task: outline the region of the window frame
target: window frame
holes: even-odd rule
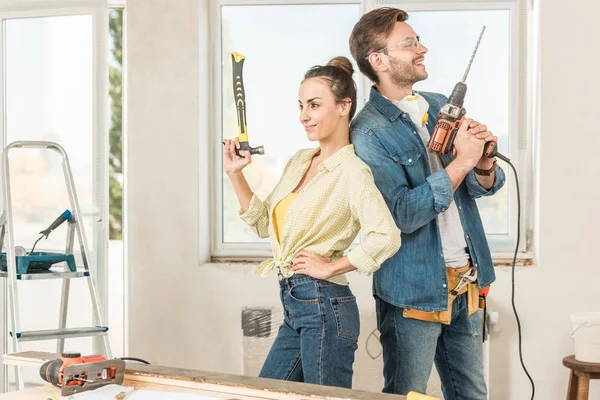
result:
[[[107,158],[107,145],[108,141],[107,128],[108,105],[106,100],[108,91],[108,49],[107,45],[108,35],[108,29],[104,29],[108,24],[108,7],[96,3],[86,7],[81,0],[48,2],[47,8],[35,8],[36,3],[25,5],[13,10],[0,10],[0,21],[2,28],[0,34],[1,45],[4,49],[4,21],[13,19],[40,18],[85,15],[92,15],[93,48],[93,90],[92,133],[93,137],[92,148],[95,166],[92,179],[94,205],[93,210],[82,210],[82,217],[96,217],[98,221],[93,232],[86,233],[91,250],[95,256],[96,276],[102,301],[106,298],[107,291],[106,282],[106,247],[108,230],[107,226],[108,218],[108,167],[104,165]],[[3,78],[0,83],[0,97],[4,105],[0,108],[0,138],[3,149],[7,144],[5,106],[6,88],[4,80],[5,71],[4,56],[0,65],[0,74]]]
[[[222,221],[223,212],[222,153],[221,134],[222,108],[222,89],[221,16],[221,6],[232,6],[323,5],[348,4],[359,4],[361,16],[366,7],[366,0],[328,0],[324,1],[308,0],[295,0],[291,2],[279,0],[218,0],[210,2],[210,26],[211,54],[210,75],[212,83],[211,88],[211,96],[212,104],[209,133],[207,142],[201,139],[201,144],[206,144],[212,150],[210,164],[213,168],[210,178],[210,205],[209,214],[200,213],[202,226],[203,216],[210,215],[210,252],[212,260],[257,261],[271,256],[271,246],[269,242],[263,243],[224,243],[222,239],[224,231]],[[358,73],[357,80],[359,99],[364,90],[366,78]],[[204,264],[202,247],[201,243],[200,255],[200,263]],[[200,198],[202,199],[203,185],[200,181]],[[200,173],[201,181],[204,175]]]
[[[521,264],[530,264],[533,257],[533,250],[531,244],[533,236],[533,201],[526,201],[533,197],[533,163],[534,151],[531,102],[532,94],[526,83],[532,78],[529,66],[534,60],[528,59],[527,47],[532,45],[532,40],[529,34],[531,30],[526,0],[465,1],[441,0],[434,2],[425,2],[425,0],[415,0],[410,3],[397,4],[398,1],[380,0],[374,8],[388,6],[398,6],[409,12],[426,11],[458,11],[503,10],[509,11],[510,28],[509,26],[510,41],[509,99],[516,99],[509,106],[510,149],[511,161],[519,174],[521,205],[521,218],[520,241],[517,257]],[[508,193],[509,233],[505,235],[499,234],[486,234],[495,264],[501,266],[513,261],[514,251],[501,251],[495,250],[499,244],[508,242],[515,243],[517,236],[517,198],[514,183],[514,174],[510,166],[506,166],[505,173],[507,177]]]
[[[221,148],[220,138],[222,113],[221,83],[221,7],[233,5],[341,4],[360,4],[361,15],[373,9],[381,7],[399,7],[409,12],[424,11],[454,11],[509,10],[510,42],[509,99],[517,99],[509,105],[510,152],[512,161],[518,171],[521,197],[521,225],[518,258],[520,264],[530,265],[533,257],[532,243],[533,239],[534,203],[534,162],[535,142],[533,133],[536,119],[532,101],[536,99],[535,91],[528,82],[535,83],[537,59],[528,55],[527,46],[535,47],[531,12],[525,0],[464,1],[442,0],[433,3],[427,0],[415,0],[408,2],[389,0],[370,1],[364,0],[331,0],[327,1],[297,0],[292,3],[279,0],[218,0],[210,2],[210,18],[211,62],[209,71],[212,83],[210,97],[212,105],[208,112],[210,118],[209,129],[213,134],[201,139],[212,150],[209,164],[212,168],[209,185],[200,184],[201,190],[208,188],[211,195],[201,193],[200,198],[208,200],[210,221],[201,223],[201,233],[206,232],[210,236],[209,257],[212,261],[256,261],[271,256],[270,243],[222,243],[223,230],[222,219],[223,214]],[[494,243],[498,243],[498,236],[504,242],[517,240],[517,202],[512,169],[508,167],[505,172],[509,180],[508,197],[509,231],[507,235],[487,235],[495,265],[504,265],[513,259],[514,251],[494,251]],[[371,83],[359,72],[358,81],[360,108],[366,103]],[[199,251],[201,264],[207,261],[207,245]],[[207,175],[200,173],[200,179]]]
[[[129,354],[129,323],[128,268],[127,223],[127,193],[126,186],[127,144],[127,26],[127,0],[108,0],[107,28],[109,24],[108,13],[112,10],[121,10],[123,15],[122,28],[122,47],[121,108],[122,118],[121,125],[122,135],[121,139],[122,145],[122,167],[123,173],[122,196],[122,239],[123,244],[122,263],[123,269],[119,271],[107,264],[107,272],[109,278],[108,287],[119,295],[109,297],[104,306],[109,312],[107,320],[112,332],[112,337],[109,331],[109,338],[113,353],[119,354],[119,344],[122,344],[121,354],[125,355]],[[107,183],[107,220],[106,225],[107,245],[110,241],[109,222],[109,178],[110,168],[107,161],[106,165]],[[106,135],[107,155],[110,155],[110,123],[107,122]],[[110,70],[110,61],[107,55],[107,78]],[[109,49],[108,44],[110,37],[109,28],[107,30],[107,54]],[[118,273],[119,279],[111,278],[111,273]],[[107,97],[110,97],[109,92],[110,83],[107,82]],[[107,118],[110,118],[110,112],[107,108]],[[107,263],[109,262],[107,253]]]
[[[9,20],[29,18],[44,18],[85,15],[91,15],[92,19],[92,137],[93,171],[92,175],[93,205],[92,210],[82,210],[82,216],[95,218],[93,232],[85,232],[90,252],[93,254],[90,267],[94,269],[98,292],[102,306],[101,311],[103,320],[108,322],[108,310],[107,306],[108,290],[107,262],[108,240],[108,166],[106,162],[108,154],[108,4],[100,0],[93,1],[83,0],[54,0],[41,3],[30,1],[0,5],[0,53],[3,54],[0,64],[0,126],[0,144],[3,150],[7,145],[6,106],[6,63],[5,44],[6,27],[5,22]],[[3,330],[0,334],[3,349],[11,348],[8,342],[8,313],[4,313],[3,322]],[[1,370],[0,383],[0,392],[5,392],[8,387],[8,369],[3,366]],[[3,299],[2,309],[6,311],[7,303],[5,292],[9,281],[5,280],[0,286],[0,293]],[[99,342],[94,340],[94,346],[98,346]]]

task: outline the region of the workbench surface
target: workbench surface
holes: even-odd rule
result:
[[[135,364],[128,363],[125,376],[124,386],[133,386],[139,389],[184,393],[193,393],[218,399],[255,400],[301,400],[309,398],[315,400],[397,400],[406,399],[405,395],[401,396],[300,383],[202,371],[167,367]],[[12,392],[0,395],[0,400],[45,400],[51,396],[60,396],[60,389],[47,385],[18,392]]]

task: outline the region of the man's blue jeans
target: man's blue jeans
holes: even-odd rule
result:
[[[349,287],[303,275],[295,275],[288,279],[280,276],[280,294],[284,312],[284,320],[260,373],[260,377],[350,388],[352,384],[353,365],[359,332],[359,315],[356,300]]]
[[[455,299],[452,306],[452,325],[446,325],[403,317],[403,309],[392,305],[376,297],[377,320],[378,328],[381,334],[380,339],[383,348],[384,370],[384,392],[406,395],[410,390],[424,394],[434,361],[440,377],[445,400],[487,400],[487,392],[483,372],[481,325],[479,313],[468,315],[467,308],[467,294],[465,293]]]

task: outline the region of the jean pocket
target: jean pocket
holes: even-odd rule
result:
[[[330,300],[334,315],[337,327],[337,332],[338,336],[357,342],[360,330],[360,325],[359,314],[355,296],[342,297],[330,298]]]
[[[306,281],[299,284],[292,284],[289,290],[289,295],[291,299],[297,302],[306,304],[317,303],[319,300],[319,296],[316,283],[315,281]]]

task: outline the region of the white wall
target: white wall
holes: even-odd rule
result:
[[[208,47],[205,22],[208,0],[129,0],[127,5],[128,43],[128,114],[127,177],[129,297],[129,355],[142,357],[158,364],[236,373],[241,372],[241,335],[240,311],[243,306],[279,306],[275,277],[261,279],[251,276],[252,266],[235,264],[199,264],[199,180],[208,174],[201,166],[200,137],[207,135],[206,122],[199,112],[200,104],[208,103],[207,55],[198,53],[200,42]],[[600,310],[599,282],[600,272],[593,241],[598,235],[600,214],[595,207],[600,204],[599,171],[593,149],[600,148],[600,133],[595,120],[596,93],[600,92],[600,85],[597,75],[597,45],[591,38],[600,37],[596,17],[600,12],[600,4],[593,0],[578,1],[569,6],[558,0],[544,0],[542,12],[542,75],[540,213],[538,265],[517,273],[517,300],[523,327],[525,360],[537,384],[537,399],[561,399],[565,397],[568,373],[561,363],[562,357],[573,352],[569,316],[572,311]],[[501,269],[490,297],[490,308],[500,313],[500,322],[492,345],[491,399],[528,399],[529,387],[518,360],[516,327],[510,304],[510,270]],[[373,311],[369,279],[354,277],[351,282],[362,310]],[[596,386],[591,397],[600,396],[600,388]]]
[[[541,18],[542,93],[541,116],[539,242],[538,263],[535,268],[517,274],[517,300],[523,326],[525,360],[536,382],[540,400],[565,398],[568,373],[561,362],[563,356],[572,353],[570,314],[577,311],[600,311],[600,263],[596,254],[595,240],[599,237],[600,215],[596,207],[600,200],[599,171],[593,150],[600,145],[600,131],[596,123],[596,101],[600,88],[600,82],[597,77],[598,47],[595,38],[600,37],[600,30],[595,17],[600,11],[600,3],[592,0],[579,0],[569,4],[556,0],[543,0]],[[519,369],[516,346],[516,327],[511,319],[508,293],[510,289],[509,271],[502,271],[493,290],[492,306],[501,312],[500,332],[496,337],[492,357],[499,361],[492,371],[495,398],[525,398],[519,393],[528,393],[526,378]],[[595,384],[589,398],[600,398],[600,385]]]

